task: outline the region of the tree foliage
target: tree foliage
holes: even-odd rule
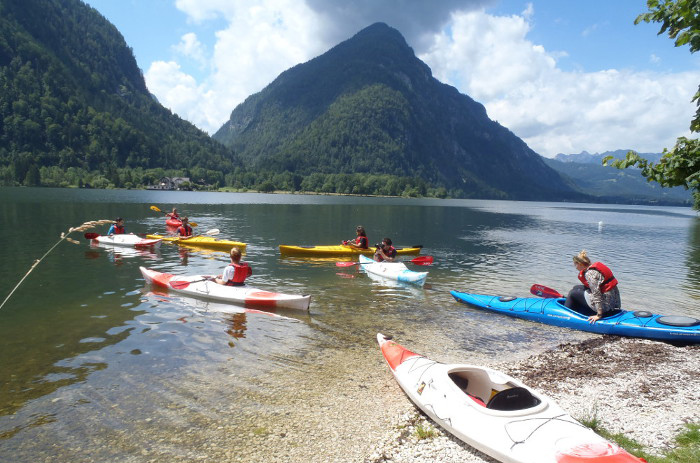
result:
[[[662,159],[656,164],[648,161],[631,150],[623,160],[612,161],[612,155],[603,159],[603,164],[623,169],[632,166],[641,168],[643,176],[649,181],[654,181],[665,187],[682,186],[693,191],[695,210],[700,210],[700,141],[680,136],[671,150],[664,149]],[[640,15],[635,19],[635,25],[643,21],[661,23],[659,35],[667,33],[670,38],[675,40],[675,47],[688,45],[692,54],[700,49],[700,0],[648,0],[647,5],[650,11]],[[692,133],[700,132],[700,87],[692,99],[698,106],[695,116],[689,125]]]

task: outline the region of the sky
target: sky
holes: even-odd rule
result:
[[[430,67],[434,77],[484,105],[490,118],[511,130],[539,154],[548,157],[585,151],[595,153],[628,148],[643,153],[657,153],[672,146],[678,136],[691,136],[688,127],[697,107],[691,101],[700,83],[700,56],[691,55],[687,46],[678,48],[666,35],[658,36],[659,24],[633,23],[636,16],[647,11],[646,0],[342,0],[84,0],[115,25],[133,51],[149,89],[165,107],[212,135],[229,119],[232,110],[249,96],[263,89],[285,70],[316,57],[375,22],[384,22],[401,32],[418,57]]]

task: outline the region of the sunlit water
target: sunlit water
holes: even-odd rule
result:
[[[81,245],[63,242],[35,268],[0,313],[0,461],[76,461],[87,455],[97,461],[167,461],[171,458],[215,460],[230,451],[210,446],[226,432],[226,444],[265,454],[265,446],[248,437],[267,433],[273,422],[282,435],[307,428],[310,434],[326,426],[325,415],[353,417],[338,409],[331,397],[347,394],[362,401],[362,386],[346,393],[347,383],[387,373],[374,339],[378,330],[392,335],[415,352],[430,352],[436,360],[471,362],[518,359],[565,342],[589,338],[588,334],[501,317],[457,304],[448,293],[453,289],[491,294],[526,295],[534,282],[566,292],[577,280],[571,257],[582,249],[610,265],[618,278],[624,307],[700,317],[700,219],[688,208],[518,202],[245,194],[0,188],[0,238],[5,248],[0,264],[0,295],[3,299],[29,269],[69,228],[90,220],[123,216],[128,232],[165,232],[163,216],[148,209],[151,204],[167,210],[175,205],[198,224],[198,232],[219,228],[221,237],[248,242],[246,258],[255,269],[249,285],[280,292],[312,294],[311,312],[258,312],[154,291],[140,278],[139,265],[180,274],[218,274],[228,261],[225,253],[184,249],[165,244],[156,252],[92,246],[76,233]],[[435,256],[435,265],[412,269],[430,272],[424,288],[375,281],[353,267],[336,267],[332,259],[281,258],[279,244],[334,244],[352,237],[357,224],[365,225],[372,243],[390,236],[397,245],[424,245],[422,254]]]

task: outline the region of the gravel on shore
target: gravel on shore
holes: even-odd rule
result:
[[[675,436],[683,430],[685,423],[700,423],[700,346],[678,347],[662,342],[607,336],[603,336],[577,343],[563,344],[556,349],[535,355],[516,363],[486,365],[511,375],[550,397],[577,420],[596,418],[603,428],[613,433],[621,433],[643,445],[649,453],[660,454],[673,448]],[[365,459],[365,463],[480,462],[492,463],[496,461],[450,435],[415,408],[395,418],[392,427]],[[434,430],[434,437],[419,439],[416,430],[419,425],[423,429]]]

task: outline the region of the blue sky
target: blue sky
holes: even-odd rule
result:
[[[382,21],[399,30],[419,57],[432,68],[434,76],[485,105],[490,117],[512,130],[540,154],[551,157],[558,153],[593,152],[620,149],[656,152],[671,146],[677,136],[689,135],[687,128],[695,108],[690,102],[700,80],[700,56],[692,56],[686,47],[676,48],[667,36],[657,36],[658,24],[632,24],[637,15],[647,10],[645,0],[590,0],[583,2],[546,0],[443,0],[439,2],[412,0],[190,0],[86,0],[118,28],[130,46],[151,90],[164,105],[212,135],[228,118],[231,111],[249,95],[261,90],[285,69],[319,55],[374,22]]]

